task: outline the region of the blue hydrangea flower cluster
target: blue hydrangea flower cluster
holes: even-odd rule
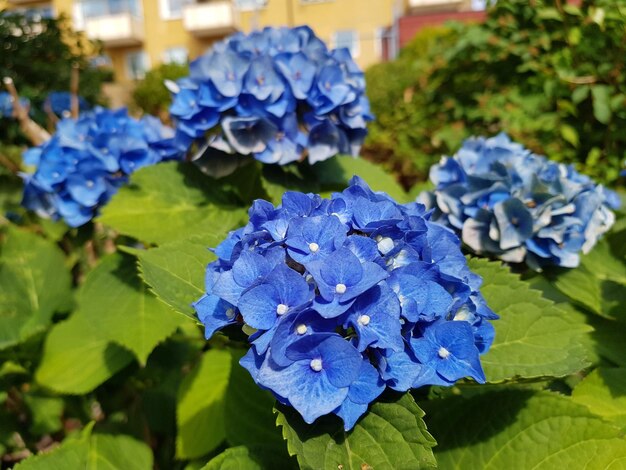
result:
[[[165,160],[180,159],[184,156],[175,146],[174,130],[165,126],[156,118],[149,116],[137,120],[129,116],[126,109],[110,110],[97,107],[93,112],[84,113],[78,120],[64,119],[59,122],[54,136],[42,145],[28,150],[24,155],[24,163],[35,166],[34,173],[24,175],[25,185],[22,203],[26,208],[36,211],[41,216],[65,220],[68,225],[75,227],[85,224],[95,216],[99,207],[106,203],[122,184],[127,181],[127,176],[139,168]]]
[[[615,193],[595,184],[590,178],[575,171],[572,166],[555,163],[526,149],[520,144],[512,142],[506,134],[500,134],[491,138],[473,138],[466,140],[456,155],[444,158],[430,169],[430,179],[436,186],[434,192],[420,195],[420,200],[436,208],[433,219],[459,233],[464,243],[477,253],[495,256],[505,261],[515,263],[525,262],[531,268],[537,270],[549,265],[576,267],[580,261],[580,253],[587,253],[614,222],[615,217],[611,209],[619,207],[619,199]]]
[[[348,431],[386,387],[399,391],[429,385],[450,385],[467,376],[482,384],[485,379],[479,358],[491,345],[495,333],[489,320],[497,318],[478,291],[482,279],[470,271],[460,250],[460,242],[453,232],[429,221],[423,205],[415,203],[400,205],[384,193],[374,192],[356,176],[347,189],[325,200],[318,195],[287,191],[278,207],[264,200],[255,201],[249,211],[249,224],[233,232],[214,251],[219,258],[207,266],[205,295],[193,305],[209,339],[219,329],[234,325],[250,335],[251,348],[241,360],[258,385],[271,391],[280,402],[294,407],[309,424],[322,415],[333,413],[342,418]]]
[[[71,93],[67,92],[52,92],[47,95],[45,106],[49,106],[51,111],[56,115],[60,117],[66,117],[71,111]],[[90,107],[88,102],[84,98],[79,96],[78,98],[79,106],[80,113],[87,111]]]
[[[251,155],[263,163],[286,164],[307,155],[310,163],[325,160],[339,153],[356,155],[366,134],[366,122],[371,120],[363,73],[352,59],[347,48],[329,50],[308,26],[292,28],[267,28],[247,34],[237,33],[214,45],[212,50],[190,63],[190,76],[169,87],[175,94],[170,112],[177,120],[177,137],[182,148],[189,148],[192,142],[207,139],[208,146],[229,154]]]
[[[7,92],[0,92],[0,118],[7,118],[9,119],[14,118],[14,114],[13,101],[12,96]],[[20,102],[23,107],[27,109],[30,105],[30,101],[26,98],[20,97]]]

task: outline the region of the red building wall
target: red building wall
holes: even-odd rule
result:
[[[444,23],[448,21],[473,22],[481,22],[485,20],[486,16],[486,11],[466,11],[464,12],[446,12],[406,16],[399,18],[398,22],[399,40],[400,47],[402,47],[412,39],[419,30],[427,26],[436,26]]]

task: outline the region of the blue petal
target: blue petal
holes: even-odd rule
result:
[[[346,398],[339,408],[333,411],[333,413],[340,417],[344,422],[344,430],[347,432],[351,430],[362,415],[366,413],[368,409],[368,404],[359,404],[352,401],[348,398]]]
[[[302,416],[307,423],[311,424],[319,417],[331,412],[343,403],[348,393],[348,387],[339,388],[332,385],[329,381],[324,371],[316,372],[311,369],[309,361],[296,362],[285,368],[273,368],[266,359],[258,375],[258,380],[261,385],[288,399],[291,404]]]
[[[216,296],[212,295],[205,295],[196,302],[193,305],[199,320],[205,325],[205,339],[211,338],[216,331],[228,325],[236,322],[235,307]]]

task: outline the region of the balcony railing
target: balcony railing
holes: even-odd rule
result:
[[[230,33],[238,29],[238,16],[231,0],[214,0],[200,3],[193,3],[185,5],[183,9],[183,22],[186,30],[198,37],[205,37],[218,36]]]
[[[144,26],[138,1],[134,0],[84,0],[80,3],[81,13],[84,23],[84,31],[90,39],[102,41],[106,47],[121,47],[142,45],[144,38]]]

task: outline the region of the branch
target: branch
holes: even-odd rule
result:
[[[11,95],[14,113],[20,125],[22,131],[31,142],[35,145],[40,145],[51,138],[50,134],[28,117],[28,110],[21,105],[18,94],[12,79],[6,76],[3,80],[5,86]]]
[[[78,97],[79,83],[79,66],[77,63],[73,63],[72,65],[70,85],[70,105],[71,117],[76,120],[79,116],[79,101]]]
[[[566,82],[579,85],[586,84],[592,84],[597,82],[597,78],[594,76],[583,76],[579,77],[561,77],[562,80]]]

